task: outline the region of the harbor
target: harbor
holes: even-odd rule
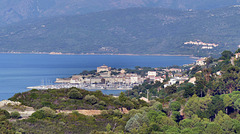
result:
[[[71,88],[76,87],[74,88],[79,88],[89,90],[94,90],[92,89],[97,90],[130,90],[135,86],[133,85],[122,85],[120,86],[115,84],[113,85],[97,84],[78,84],[64,83],[66,84],[61,84],[45,85],[35,86],[27,87],[27,89],[36,89],[40,90],[55,89]]]

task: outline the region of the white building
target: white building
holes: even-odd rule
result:
[[[169,70],[169,71],[174,72],[182,72],[182,69],[176,68],[172,68],[170,69]]]
[[[134,77],[130,77],[131,84],[132,83],[139,83],[138,78],[137,76],[132,76]]]
[[[155,78],[154,82],[159,81],[162,83],[163,83],[164,79],[165,78],[163,78],[159,76],[160,77],[155,77]]]
[[[109,67],[105,65],[99,67],[97,67],[97,71],[98,73],[101,72],[107,72],[111,70],[111,67]]]
[[[152,76],[156,77],[157,73],[156,71],[148,71],[148,76]]]
[[[196,65],[202,66],[206,64],[205,62],[206,58],[202,58],[200,59],[199,59],[196,61]]]
[[[196,80],[196,77],[194,77],[190,79],[189,82],[190,83],[195,84]]]
[[[236,53],[235,56],[236,60],[237,59],[240,57],[240,53]]]

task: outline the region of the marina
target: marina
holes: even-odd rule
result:
[[[67,84],[63,84],[47,85],[43,85],[37,86],[27,87],[27,89],[36,89],[40,90],[55,89],[71,88],[76,87],[74,88],[79,88],[89,90],[94,90],[92,89],[99,90],[130,90],[136,85],[123,85],[119,86],[117,85],[113,85],[97,84],[91,84],[93,85],[87,84],[77,84],[65,83]]]
[[[176,65],[180,65],[192,63],[196,60],[192,58],[187,56],[138,56],[116,55],[55,55],[33,54],[0,54],[0,76],[1,74],[0,83],[0,100],[7,99],[13,96],[14,94],[28,91],[27,87],[33,87],[38,86],[42,88],[46,89],[46,85],[53,85],[52,88],[60,87],[60,85],[56,86],[56,78],[67,78],[73,75],[77,75],[85,70],[93,70],[102,65],[105,64],[114,68],[133,68],[137,66],[145,67],[143,66],[154,67],[167,66]],[[121,92],[120,88],[115,90],[105,90],[100,87],[99,89],[105,94],[118,94]],[[95,92],[94,87],[91,88],[94,90],[87,89]],[[91,83],[95,81],[92,78]]]

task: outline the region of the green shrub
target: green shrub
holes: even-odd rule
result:
[[[1,109],[0,110],[0,121],[2,121],[6,119],[9,119],[10,117],[10,113],[8,111]]]
[[[39,91],[37,89],[34,89],[30,90],[30,92],[34,92]]]
[[[84,99],[85,101],[93,105],[94,103],[95,105],[98,101],[98,97],[97,99],[94,95],[86,95]]]
[[[115,100],[112,102],[116,105],[120,105],[122,103],[118,100],[119,99]]]
[[[99,105],[104,106],[106,106],[106,103],[104,101],[101,101],[100,100]]]
[[[44,107],[38,110],[32,114],[32,117],[34,117],[38,119],[42,119],[48,117],[55,117],[56,114],[55,111],[50,108],[46,107]]]
[[[13,112],[11,112],[11,118],[16,119],[22,118],[21,117],[21,116],[19,112],[15,111]]]
[[[76,89],[71,89],[68,93],[68,97],[71,99],[82,99],[83,97],[83,95]]]
[[[38,94],[36,93],[31,93],[30,96],[31,99],[37,99],[38,98]]]

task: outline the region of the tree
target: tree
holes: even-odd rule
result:
[[[177,89],[176,85],[170,85],[172,86],[167,86],[165,90],[167,94],[172,94],[176,92],[177,90]]]
[[[179,127],[182,129],[187,128],[193,128],[195,124],[192,119],[183,119],[185,120],[181,120],[179,123]]]
[[[139,124],[138,119],[140,118],[136,113],[136,115],[129,119],[126,124],[125,129],[125,130],[130,132],[132,129],[138,129],[140,126],[140,122]]]
[[[207,110],[203,111],[205,112],[199,111],[198,116],[199,114],[199,117],[203,118],[207,118],[214,119],[216,114],[219,112],[217,111],[224,110],[224,105],[223,100],[218,96],[220,95],[217,95],[210,98],[212,99],[211,103],[208,103],[207,106],[208,107]]]
[[[150,110],[151,111],[147,112],[147,116],[150,122],[154,122],[161,123],[163,117],[167,115],[166,114],[160,111]]]
[[[160,123],[160,126],[177,126],[177,123],[172,119],[166,116],[163,116]]]
[[[184,90],[184,95],[183,93],[184,98],[186,98],[191,97],[194,93],[194,84],[190,83],[186,83],[188,84],[184,84],[182,87]]]
[[[10,118],[10,113],[8,111],[0,109],[0,121],[3,121]]]
[[[68,93],[68,97],[72,99],[82,99],[83,97],[83,95],[76,89],[71,89]]]
[[[207,93],[207,88],[206,87],[207,83],[206,79],[202,76],[203,74],[202,73],[198,73],[197,75],[196,73],[196,80],[195,84],[196,82],[195,87],[195,94],[200,97],[204,97]]]
[[[188,101],[185,106],[184,112],[187,117],[190,117],[195,114],[199,114],[205,112],[208,108],[208,104],[212,102],[212,100],[210,96],[208,95],[205,97],[204,98],[200,98],[195,95],[193,95]]]
[[[177,111],[173,111],[171,117],[174,121],[179,122],[181,117],[180,112]]]
[[[0,121],[0,130],[1,134],[15,134],[16,132],[14,130],[12,123],[11,123],[7,120],[3,120],[5,121]]]
[[[112,126],[108,123],[106,127],[107,132],[110,132],[112,127],[110,127]]]
[[[214,123],[219,124],[217,125],[223,126],[224,122],[224,121],[228,120],[232,120],[231,119],[227,114],[225,114],[221,111],[219,111],[214,120]]]
[[[38,119],[42,119],[48,117],[55,117],[56,114],[55,111],[48,107],[44,107],[40,109],[35,112],[30,116],[33,117],[34,117]]]
[[[162,111],[163,109],[163,107],[161,103],[159,102],[155,102],[152,107],[153,107],[154,110],[158,111]]]
[[[239,111],[238,112],[239,114],[240,106],[240,98],[238,98],[234,103],[235,108]]]
[[[85,101],[88,102],[93,105],[94,103],[95,105],[98,101],[98,98],[97,98],[93,95],[86,95],[84,98]]]
[[[22,118],[21,117],[21,116],[19,112],[15,111],[13,112],[11,112],[11,118],[16,119]]]
[[[181,130],[181,134],[194,134],[193,130],[189,128],[184,128],[186,129]]]
[[[129,110],[133,108],[134,108],[134,103],[129,100],[127,100],[127,101],[123,103],[124,107],[125,107]]]
[[[221,126],[215,123],[209,123],[205,131],[205,133],[210,134],[223,134],[223,130],[222,130]]]
[[[177,101],[170,103],[170,107],[172,111],[179,111],[181,108],[181,104]]]
[[[159,131],[160,130],[160,126],[156,123],[155,122],[151,122],[149,126],[149,130],[153,132],[154,131]]]
[[[123,92],[121,92],[119,96],[119,100],[120,102],[124,102],[128,99],[127,98]]]
[[[231,66],[229,67],[225,70],[224,71],[223,75],[222,76],[222,81],[225,87],[228,89],[229,93],[231,93],[238,88],[238,83],[240,80],[239,76],[240,68],[235,66]]]
[[[167,129],[166,133],[171,134],[175,134],[180,133],[180,129],[178,127],[172,126],[174,127],[169,127],[171,128]]]
[[[207,69],[212,62],[213,64],[213,59],[214,58],[210,57],[208,58],[207,58],[205,62],[207,67]]]
[[[235,52],[235,54],[238,53],[240,53],[240,48],[238,48]]]
[[[229,60],[233,55],[234,54],[230,51],[226,50],[221,53],[222,57],[219,59],[227,60],[228,59]]]
[[[224,95],[223,99],[224,107],[225,105],[226,114],[228,114],[228,107],[232,107],[233,106],[233,102],[231,98],[230,99],[229,95]]]

